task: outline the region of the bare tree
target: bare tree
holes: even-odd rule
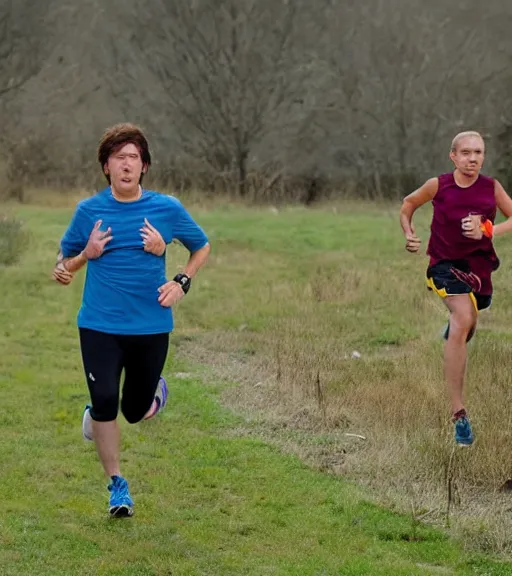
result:
[[[0,134],[0,145],[4,150],[10,195],[23,201],[24,187],[30,161],[27,153],[34,148],[32,134],[23,134],[19,127],[21,111],[17,105],[17,101],[29,82],[41,72],[55,44],[55,21],[62,7],[58,6],[51,0],[42,0],[35,3],[28,0],[0,0],[0,117],[2,121],[2,130]]]
[[[512,49],[508,35],[512,6],[504,0],[491,0],[462,11],[458,2],[405,0],[148,0],[143,4],[134,0],[83,0],[78,3],[73,0],[0,0],[0,116],[2,120],[1,144],[11,165],[13,181],[52,179],[51,159],[62,153],[69,173],[57,172],[61,182],[71,183],[78,172],[93,173],[91,150],[104,123],[131,120],[140,124],[149,132],[157,161],[152,172],[166,180],[216,189],[218,183],[234,185],[241,195],[247,195],[256,183],[258,193],[266,195],[304,188],[293,197],[312,202],[329,182],[343,191],[349,188],[372,194],[400,194],[432,171],[448,167],[446,150],[438,146],[459,129],[474,127],[492,136],[501,132],[501,118],[509,123],[510,85],[507,68]],[[27,159],[43,148],[50,154],[38,164]],[[52,150],[41,145],[51,134]]]
[[[498,99],[499,79],[506,69],[507,61],[497,48],[493,50],[484,33],[486,28],[471,26],[471,15],[485,23],[490,16],[484,9],[479,16],[464,14],[464,21],[458,8],[432,1],[427,11],[418,0],[369,0],[364,3],[332,1],[326,11],[326,30],[319,52],[321,56],[318,66],[324,69],[319,96],[305,130],[316,129],[311,139],[318,144],[316,157],[324,158],[324,169],[328,171],[330,162],[334,172],[352,178],[372,194],[402,194],[431,171],[442,168],[448,150],[440,151],[438,144],[463,127],[475,127],[486,132],[491,130],[491,111],[505,102]]]
[[[164,88],[169,104],[167,110],[173,121],[173,128],[179,132],[184,151],[195,158],[199,158],[217,173],[235,176],[239,193],[245,195],[249,163],[254,146],[264,135],[278,130],[280,122],[292,107],[294,96],[302,90],[301,85],[308,71],[301,61],[297,50],[298,30],[298,13],[302,5],[302,1],[272,0],[178,0],[174,1],[158,0],[158,9],[152,10],[145,25],[151,29],[152,42],[138,48],[144,51],[147,65]]]
[[[41,65],[40,54],[35,45],[36,40],[41,30],[34,30],[34,25],[40,23],[19,0],[3,0],[0,4],[0,97],[4,98],[9,92],[14,92],[20,88],[39,70]],[[38,3],[39,6],[44,3]]]

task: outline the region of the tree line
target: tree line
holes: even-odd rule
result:
[[[178,190],[193,188],[208,193],[227,192],[248,198],[310,202],[331,195],[352,195],[369,198],[401,197],[429,176],[448,169],[448,146],[455,132],[467,129],[481,130],[489,147],[486,167],[499,175],[506,187],[512,184],[511,156],[512,130],[509,65],[512,49],[508,31],[512,8],[506,0],[456,2],[408,0],[146,0],[145,4],[127,0],[73,2],[69,0],[0,0],[0,99],[3,194],[22,198],[26,186],[95,187],[102,181],[95,160],[95,145],[105,126],[120,121],[136,121],[148,134],[155,159],[151,181]]]

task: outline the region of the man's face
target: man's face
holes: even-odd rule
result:
[[[484,160],[485,147],[482,139],[476,136],[465,136],[457,143],[457,147],[455,151],[450,153],[450,157],[457,169],[467,176],[474,176],[478,174],[482,167]]]
[[[146,166],[143,164],[139,150],[133,143],[128,143],[120,148],[110,155],[104,169],[106,174],[110,175],[111,183],[117,191],[130,191],[138,186],[142,172],[146,170]]]

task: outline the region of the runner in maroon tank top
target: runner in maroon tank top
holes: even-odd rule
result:
[[[512,201],[498,181],[480,174],[484,159],[485,146],[482,136],[476,132],[462,132],[453,138],[450,157],[455,167],[454,171],[428,180],[419,188],[404,199],[400,213],[400,221],[407,241],[406,248],[409,252],[418,253],[422,241],[416,236],[412,220],[413,214],[421,206],[431,200],[433,207],[433,216],[427,253],[430,259],[426,274],[428,288],[442,297],[450,313],[449,323],[445,333],[444,370],[450,396],[452,414],[455,425],[455,438],[458,445],[467,446],[473,444],[473,435],[463,401],[463,391],[467,352],[467,342],[475,333],[478,311],[490,307],[492,296],[492,273],[500,266],[493,244],[493,236],[512,230]],[[493,226],[497,208],[509,219],[501,224]]]

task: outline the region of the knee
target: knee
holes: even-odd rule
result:
[[[105,398],[100,399],[95,399],[91,408],[90,413],[93,420],[100,422],[107,422],[111,421],[116,420],[118,411],[117,401],[115,398],[111,399]]]
[[[131,405],[121,402],[121,410],[123,415],[128,423],[133,424],[141,421],[144,417],[148,411],[150,407],[145,408],[145,407]]]
[[[134,424],[143,420],[145,413],[141,414],[137,412],[122,410],[123,414],[126,420],[129,424]]]
[[[469,311],[453,313],[450,318],[450,333],[453,337],[466,338],[475,330],[476,322],[476,312],[467,310]]]

